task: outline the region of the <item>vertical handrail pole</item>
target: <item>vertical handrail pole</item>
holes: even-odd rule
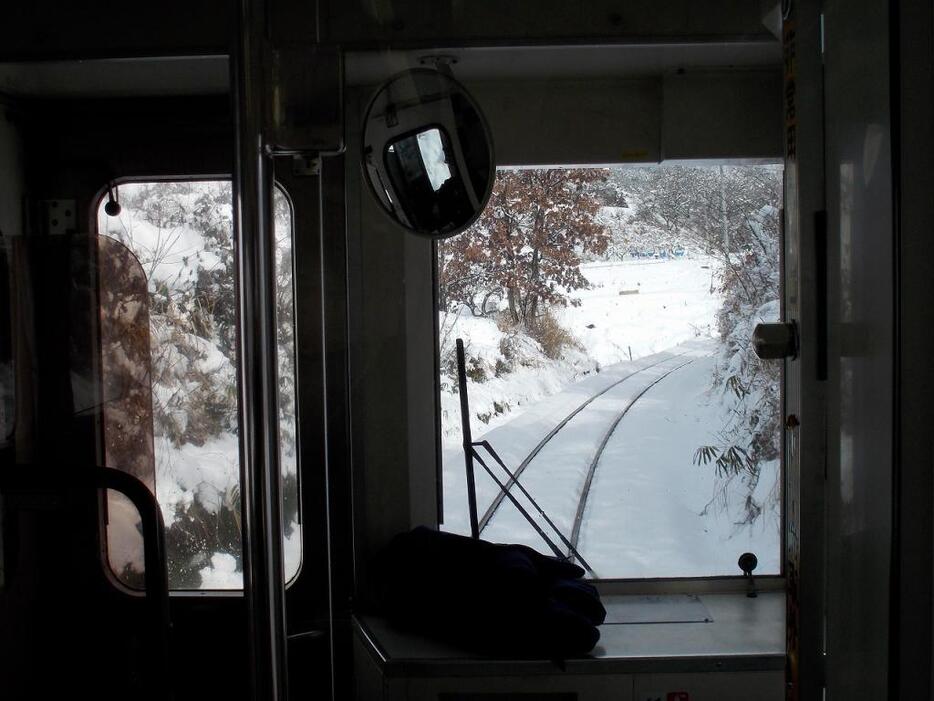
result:
[[[479,539],[479,531],[473,458],[474,452],[470,426],[470,420],[466,373],[464,343],[459,337],[456,341],[456,347],[458,370],[458,384],[462,424],[463,446],[465,457],[468,503],[471,533],[473,539]]]
[[[287,650],[282,545],[279,453],[278,448],[278,399],[274,280],[274,234],[271,220],[272,198],[272,161],[264,149],[264,51],[267,42],[264,0],[238,0],[238,37],[232,63],[232,88],[235,106],[236,144],[233,196],[238,308],[238,368],[240,411],[240,461],[244,592],[248,618],[249,670],[253,700],[281,701],[287,698]]]

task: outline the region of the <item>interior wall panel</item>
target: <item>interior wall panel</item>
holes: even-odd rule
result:
[[[663,82],[662,111],[662,159],[667,160],[681,160],[715,158],[774,158],[782,152],[782,88],[780,71],[723,71],[666,75]]]

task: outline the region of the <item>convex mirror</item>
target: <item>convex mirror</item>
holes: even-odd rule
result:
[[[395,221],[414,233],[439,239],[460,233],[474,222],[488,202],[495,177],[495,165],[491,135],[481,111],[462,85],[445,73],[428,69],[414,69],[394,76],[381,86],[370,103],[364,120],[363,165],[371,190],[384,209]]]

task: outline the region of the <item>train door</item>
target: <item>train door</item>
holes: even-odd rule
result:
[[[930,696],[931,633],[929,363],[922,338],[929,338],[929,302],[930,268],[923,241],[930,241],[931,3],[860,2],[853,6],[827,2],[823,10],[826,141],[826,178],[831,328],[827,491],[827,698],[917,698]]]
[[[4,444],[4,567],[2,613],[10,698],[42,697],[64,686],[97,691],[99,697],[246,698],[249,692],[251,635],[243,584],[244,556],[241,518],[243,417],[253,405],[242,389],[242,319],[234,226],[234,129],[224,59],[191,59],[187,68],[200,84],[193,94],[152,96],[167,67],[158,61],[67,63],[52,69],[52,85],[67,85],[58,69],[71,77],[75,98],[25,89],[5,106],[4,155],[20,154],[10,198],[29,192],[26,218],[4,223],[4,252],[11,330],[16,426]],[[276,213],[272,350],[279,390],[271,397],[273,442],[281,466],[281,547],[284,551],[285,651],[301,660],[287,681],[296,695],[329,696],[332,692],[331,580],[325,447],[323,257],[341,253],[321,243],[320,170],[298,167],[289,159],[275,163],[275,194],[269,203]],[[112,81],[106,99],[93,87],[115,70],[129,79]],[[155,550],[158,519],[164,524],[164,552]],[[330,322],[339,340],[340,313]],[[21,65],[23,76],[39,68]],[[329,281],[338,297],[340,280]]]

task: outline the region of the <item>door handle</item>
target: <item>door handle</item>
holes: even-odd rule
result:
[[[792,322],[780,322],[778,323],[760,323],[755,328],[752,339],[754,350],[759,358],[765,360],[773,360],[797,357],[798,349],[798,336],[796,324]]]

